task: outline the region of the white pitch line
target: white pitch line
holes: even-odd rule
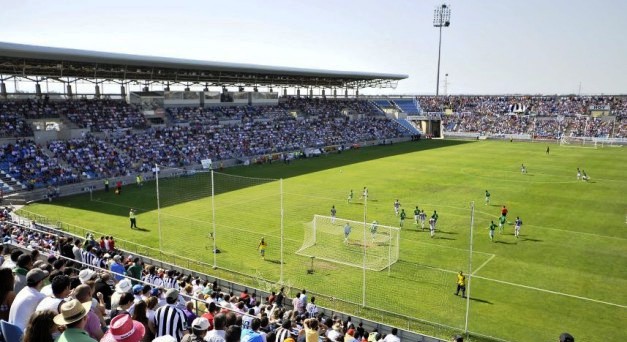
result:
[[[482,268],[492,260],[492,259],[497,255],[493,254],[488,259],[476,269],[472,272],[471,276],[473,276]]]
[[[588,301],[606,305],[615,306],[621,308],[627,308],[627,306],[619,304],[603,301],[585,297],[569,294],[561,292],[544,289],[515,283],[499,280],[475,275],[471,277],[474,277],[480,279],[491,281],[495,282],[528,289],[558,295]]]

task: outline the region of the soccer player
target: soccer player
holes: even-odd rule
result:
[[[432,217],[429,220],[429,224],[430,234],[431,238],[433,238],[435,234],[435,224],[436,220]]]
[[[581,178],[581,173],[580,168],[577,168],[577,180],[580,180]]]
[[[344,236],[345,236],[344,240],[344,244],[347,244],[348,242],[348,237],[350,233],[352,228],[351,227],[347,221],[344,227]]]
[[[267,243],[265,241],[264,237],[262,237],[260,243],[259,241],[258,249],[260,252],[261,257],[265,260],[265,251],[267,247]]]
[[[507,216],[508,210],[505,205],[504,207],[503,205],[501,212],[502,216]]]
[[[351,203],[353,196],[353,190],[351,189],[348,196],[347,201],[349,203]]]
[[[548,145],[546,149],[546,154],[549,155],[550,153],[550,149]]]
[[[586,183],[589,179],[589,178],[586,172],[584,171],[586,170],[582,170],[582,180],[586,181]]]
[[[491,196],[488,190],[485,190],[485,205],[489,205],[490,203],[490,196]]]
[[[130,224],[130,229],[137,228],[136,221],[136,211],[132,208],[131,207],[129,214]]]
[[[521,172],[522,174],[526,174],[527,173],[527,169],[525,165],[523,164],[521,164]]]
[[[494,232],[497,226],[492,220],[491,223],[488,229],[489,229],[489,233],[490,239],[493,243],[494,241]]]
[[[499,217],[499,233],[502,234],[504,229],[504,226],[507,220],[506,221],[506,216],[503,215]]]
[[[522,221],[518,216],[515,221],[515,236],[518,240],[519,237],[519,234],[522,223]]]
[[[401,209],[400,216],[400,227],[402,228],[404,224],[404,221],[406,217],[406,213],[405,213],[404,209]]]
[[[416,206],[414,212],[414,216],[415,224],[418,225],[419,218],[420,214],[420,209],[419,211],[418,206]]]
[[[143,184],[143,182],[141,174],[139,174],[136,176],[136,180],[137,186],[141,187]]]
[[[455,295],[459,295],[460,289],[462,293],[462,298],[466,298],[465,293],[465,288],[466,290],[465,283],[465,276],[462,271],[460,271],[457,276],[457,289]]]
[[[421,210],[420,215],[421,227],[424,231],[425,227],[426,217],[426,212],[425,214],[424,210]]]
[[[330,211],[331,215],[331,223],[334,224],[335,224],[336,214],[336,209],[334,205],[333,205]]]
[[[367,187],[364,187],[362,193],[362,197],[361,195],[360,199],[363,198],[365,200],[367,200],[368,196],[368,191]]]
[[[439,215],[438,215],[436,210],[434,210],[434,212],[431,217],[432,218],[434,219],[434,229],[437,223],[437,221],[439,217]]]
[[[399,214],[399,210],[401,206],[401,205],[398,199],[397,198],[393,205],[394,207],[395,215],[398,216]]]
[[[372,241],[374,242],[376,234],[378,227],[378,222],[375,220],[374,220],[371,225],[370,230],[372,237]]]

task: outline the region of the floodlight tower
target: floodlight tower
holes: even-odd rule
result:
[[[439,39],[438,58],[436,92],[436,98],[439,94],[439,89],[440,63],[441,51],[442,29],[444,27],[450,27],[450,16],[451,12],[450,10],[450,6],[446,4],[443,4],[434,10],[434,14],[433,25],[439,28]]]

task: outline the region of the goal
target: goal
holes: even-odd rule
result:
[[[399,260],[399,246],[400,228],[378,224],[373,221],[367,223],[339,218],[334,219],[330,216],[314,215],[313,221],[305,224],[304,240],[301,247],[295,254],[323,260],[335,263],[377,271],[383,271]],[[347,223],[350,227],[350,232],[345,240],[345,227]]]
[[[563,136],[560,140],[560,146],[565,147],[571,147],[590,148],[597,149],[597,139],[588,137],[573,137]]]

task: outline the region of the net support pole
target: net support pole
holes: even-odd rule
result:
[[[472,264],[473,242],[473,237],[474,217],[475,205],[474,200],[471,204],[471,210],[470,231],[469,254],[468,277],[467,283],[466,306],[465,324],[464,331],[467,338],[469,338],[468,334],[468,330],[470,307],[471,286],[472,274]]]
[[[390,238],[388,244],[388,276],[390,276],[391,272],[391,259],[392,241],[393,241],[392,234],[392,230],[390,230]]]
[[[215,195],[214,172],[212,168],[210,175],[211,173],[211,198],[212,214],[213,248],[212,252],[213,254],[213,269],[217,268],[217,255],[216,250],[217,252],[216,239],[217,239],[216,232],[216,226],[215,203]]]
[[[161,228],[160,209],[160,204],[159,183],[159,178],[160,170],[158,164],[155,164],[155,172],[156,188],[157,206],[158,222],[159,244],[159,249],[161,253],[162,251],[162,232]]]
[[[281,232],[280,237],[280,278],[279,282],[282,286],[283,282],[283,275],[284,267],[283,269],[284,247],[284,219],[283,196],[283,180],[281,177],[280,182],[280,228]],[[312,264],[314,263],[312,258]],[[312,269],[313,269],[313,265],[312,265]]]
[[[365,307],[366,305],[366,236],[367,214],[367,203],[368,199],[366,194],[364,194],[364,205],[363,228],[363,260],[362,271],[363,275],[362,288],[363,286],[362,293],[362,306]]]

